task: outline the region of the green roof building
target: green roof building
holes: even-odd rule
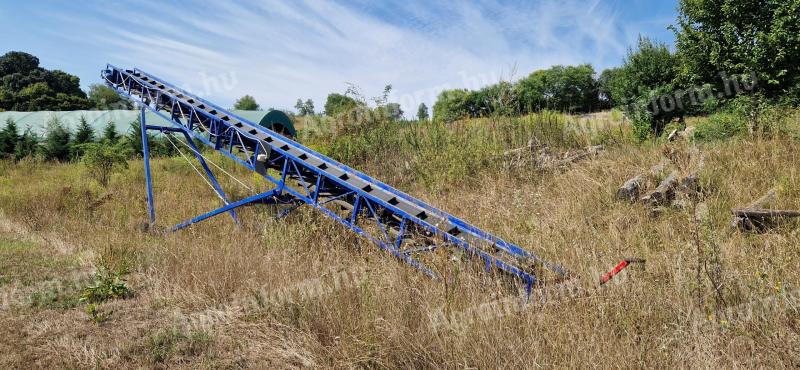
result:
[[[130,130],[130,126],[139,116],[139,110],[80,110],[78,111],[50,111],[28,112],[0,112],[0,129],[4,127],[9,119],[13,120],[21,132],[28,128],[40,135],[44,135],[49,121],[53,119],[57,119],[74,133],[79,124],[80,118],[84,117],[92,128],[99,133],[109,122],[113,122],[119,132],[124,134]],[[254,111],[232,110],[234,114],[257,124],[267,115],[268,111]],[[170,126],[168,122],[152,112],[147,111],[146,120],[148,124]]]

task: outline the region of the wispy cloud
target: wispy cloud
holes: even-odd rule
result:
[[[121,66],[136,66],[181,85],[202,89],[212,86],[208,80],[227,75],[228,82],[204,92],[212,99],[229,106],[240,95],[252,94],[264,107],[290,108],[297,98],[312,98],[321,108],[328,93],[345,89],[348,82],[361,86],[367,95],[377,95],[386,83],[394,86],[394,99],[400,101],[407,112],[415,112],[417,103],[424,102],[430,106],[441,88],[476,87],[502,78],[521,77],[534,70],[556,64],[593,63],[597,69],[619,63],[631,37],[631,29],[620,16],[621,4],[597,0],[590,2],[576,0],[520,2],[493,0],[481,3],[413,1],[365,2],[341,2],[306,0],[286,2],[268,0],[189,3],[176,4],[155,0],[141,0],[129,3],[106,3],[88,10],[88,6],[52,10],[46,20],[56,29],[66,24],[81,24],[57,37],[76,48],[95,48],[91,54]]]

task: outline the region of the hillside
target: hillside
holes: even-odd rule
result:
[[[305,122],[302,142],[563,266],[572,278],[539,286],[526,305],[511,282],[472,265],[465,256],[440,249],[432,259],[444,281],[433,281],[313,210],[303,207],[280,221],[268,205],[242,208],[243,228],[235,228],[229,218],[217,217],[200,226],[167,235],[141,231],[146,215],[142,161],[133,160],[103,189],[80,163],[60,164],[30,160],[0,162],[0,326],[10,329],[0,339],[1,367],[157,367],[210,368],[225,367],[446,368],[545,367],[800,367],[798,316],[800,248],[797,222],[788,221],[759,234],[732,230],[730,208],[743,207],[775,187],[774,208],[800,210],[800,142],[793,135],[800,126],[797,114],[786,115],[780,125],[788,135],[740,134],[725,140],[658,140],[641,144],[632,139],[631,126],[612,113],[579,118],[545,112],[520,118],[481,118],[447,124],[415,123],[339,128],[332,122]],[[180,156],[154,160],[155,200],[161,228],[217,206],[216,197]],[[615,199],[616,190],[628,179],[663,161],[682,176],[699,172],[701,194],[659,209]],[[252,190],[266,185],[216,154],[207,154]],[[627,257],[647,261],[628,268],[606,285],[598,286],[598,277]],[[252,192],[226,176],[220,179],[238,200]],[[603,145],[601,153],[563,162],[585,147]],[[708,118],[692,118],[688,124],[701,128]],[[519,155],[506,152],[528,147]]]

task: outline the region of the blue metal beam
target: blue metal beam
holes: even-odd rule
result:
[[[281,191],[278,189],[271,189],[269,191],[243,199],[226,205],[178,224],[168,230],[171,232],[177,231],[222,213],[230,211],[247,204],[257,202],[263,199],[278,195]]]
[[[148,125],[144,121],[141,125],[143,138],[143,144],[149,142],[147,135],[147,131],[151,130],[166,133],[180,133],[184,135],[187,144],[195,157],[201,165],[205,172],[216,193],[226,205],[230,202],[215,176],[209,167],[204,157],[200,154],[199,150],[193,141],[190,133],[188,133],[186,128],[182,128]],[[240,225],[236,211],[232,209],[229,212],[235,224]],[[155,214],[151,207],[151,219],[154,223]],[[148,169],[149,173],[149,155],[145,155]],[[152,190],[148,190],[148,199],[152,199]]]
[[[142,138],[143,152],[143,159],[145,172],[147,204],[149,220],[149,228],[152,229],[155,225],[155,212],[153,199],[152,182],[149,149],[149,142],[147,134],[145,108],[143,105],[140,110],[140,126]]]

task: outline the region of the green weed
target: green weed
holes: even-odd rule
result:
[[[95,304],[104,302],[110,299],[124,299],[133,297],[134,293],[127,286],[125,281],[120,273],[112,273],[105,269],[100,269],[95,274],[93,284],[84,289],[80,299],[81,303]]]
[[[99,325],[105,322],[110,318],[113,313],[113,310],[103,311],[99,309],[99,305],[94,303],[89,303],[86,307],[85,311],[89,316],[92,321]]]
[[[723,140],[743,135],[747,132],[747,123],[741,116],[728,113],[718,113],[710,116],[705,120],[699,122],[695,127],[694,138],[699,141],[704,142]]]
[[[64,310],[76,307],[80,304],[80,295],[81,289],[77,283],[66,283],[59,286],[46,288],[32,293],[30,299],[31,307],[39,309],[60,309]]]

